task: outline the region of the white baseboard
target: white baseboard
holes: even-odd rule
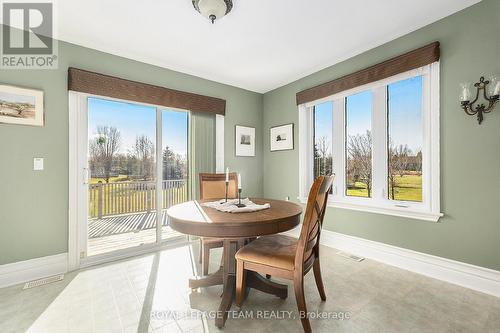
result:
[[[67,272],[68,262],[68,257],[67,253],[60,254],[23,261],[2,265],[0,265],[0,288],[6,287],[42,278],[64,273]]]
[[[330,247],[400,268],[430,277],[495,296],[500,297],[500,271],[494,270],[457,261],[435,256],[398,247],[360,238],[326,230],[322,230],[321,235],[321,244]],[[301,228],[297,228],[287,234],[298,237]]]
[[[489,294],[500,297],[500,271],[490,269],[402,248],[322,229],[321,241],[323,245],[370,259],[420,274]],[[68,264],[68,257],[67,253],[33,259],[4,265],[0,265],[0,288],[22,283],[67,272]],[[298,238],[300,227],[286,233]]]

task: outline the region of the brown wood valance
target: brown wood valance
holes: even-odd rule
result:
[[[307,89],[296,94],[296,99],[297,105],[317,100],[350,89],[369,83],[384,79],[400,73],[421,67],[439,60],[440,55],[439,42],[434,42],[430,44],[372,66],[315,87]]]
[[[75,68],[68,68],[68,90],[98,95],[150,104],[182,109],[189,110],[195,112],[205,112],[224,115],[225,113],[226,101],[222,99],[200,95],[192,93],[174,90],[162,87],[101,74]]]

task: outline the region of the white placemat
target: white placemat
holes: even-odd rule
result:
[[[239,203],[238,199],[229,199],[226,203],[224,198],[218,201],[202,203],[201,205],[207,207],[213,208],[224,212],[233,213],[237,213],[254,212],[270,208],[270,203],[261,204],[263,205],[256,204],[247,198],[241,200],[241,203],[246,205],[246,207],[238,207],[235,205]]]

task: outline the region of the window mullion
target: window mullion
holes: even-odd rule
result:
[[[344,98],[334,100],[333,105],[333,123],[332,128],[333,132],[332,136],[333,140],[332,154],[333,158],[333,172],[335,175],[333,186],[333,197],[338,198],[343,197],[344,190],[345,174],[345,107]]]
[[[388,158],[387,145],[387,90],[385,85],[374,89],[373,92],[372,117],[372,187],[373,185],[372,198],[376,201],[384,201],[387,197]]]

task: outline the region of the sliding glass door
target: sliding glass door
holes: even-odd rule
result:
[[[162,200],[162,224],[161,231],[162,239],[168,239],[176,236],[178,234],[168,226],[167,220],[166,209],[171,206],[188,200],[189,195],[188,168],[188,113],[180,111],[166,110],[162,110],[161,113],[161,129],[162,145],[161,156]]]
[[[88,169],[88,213],[86,229],[87,257],[107,254],[170,240],[181,236],[168,226],[165,210],[172,205],[188,200],[188,113],[183,111],[165,110],[153,106],[93,97],[89,97],[87,101],[88,147],[87,151]]]

